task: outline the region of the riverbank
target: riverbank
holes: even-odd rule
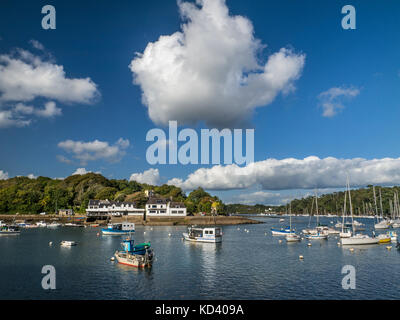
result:
[[[126,216],[124,217],[112,217],[110,222],[115,223],[126,221],[134,223],[138,225],[157,226],[186,225],[214,225],[214,221],[213,217],[205,216],[168,217],[149,217],[144,222],[142,217],[134,216]],[[57,220],[63,223],[73,221],[77,222],[81,221],[89,225],[94,223],[98,223],[103,225],[107,223],[106,221],[98,221],[87,223],[86,220],[86,216],[74,216],[73,218],[67,217],[61,217],[57,215],[8,215],[4,214],[0,215],[0,219],[6,222],[19,221],[35,222],[42,221],[49,222]],[[217,225],[230,225],[253,224],[258,224],[263,222],[248,218],[239,216],[219,216],[214,218]]]

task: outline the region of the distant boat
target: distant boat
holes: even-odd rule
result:
[[[16,235],[20,234],[20,230],[18,226],[10,226],[2,224],[0,227],[0,235]]]
[[[60,226],[61,226],[61,224],[56,222],[52,222],[51,224],[47,224],[47,228],[56,228]]]
[[[324,240],[328,238],[328,227],[325,226],[321,226],[319,223],[318,204],[318,199],[317,192],[315,192],[316,215],[316,228],[312,229],[306,229],[302,232],[306,234],[306,238],[310,240]]]
[[[43,221],[39,221],[41,222],[37,222],[36,225],[39,227],[46,227],[47,225],[48,224]]]
[[[390,226],[390,222],[383,218],[382,197],[381,194],[381,188],[379,189],[380,201],[380,208],[381,214],[380,218],[383,220],[379,221],[379,218],[377,218],[378,222],[374,225],[375,229],[388,229]]]
[[[62,241],[60,245],[64,247],[69,247],[78,245],[77,244],[77,242],[73,241],[64,241],[66,240]]]
[[[64,226],[67,227],[84,227],[84,226],[83,224],[71,223],[65,223]]]
[[[398,238],[397,236],[397,232],[395,231],[388,231],[387,234],[391,239],[391,242],[396,242]]]
[[[379,243],[379,239],[374,237],[371,238],[370,236],[361,234],[355,234],[355,229],[353,217],[353,212],[352,208],[351,195],[349,183],[349,181],[347,178],[347,182],[346,186],[349,197],[349,203],[351,216],[353,223],[352,222],[353,230],[352,235],[349,237],[341,238],[341,241],[340,239],[342,245],[360,245],[375,244]]]
[[[103,228],[102,231],[103,235],[125,235],[135,231],[135,225],[134,223],[122,222],[124,223],[119,223],[109,224],[107,228]]]
[[[276,228],[271,228],[272,235],[286,236],[287,235],[295,234],[295,232],[291,231],[290,227],[288,226],[285,228],[278,229]]]
[[[379,243],[387,243],[391,242],[391,237],[387,234],[381,234],[376,237],[379,241]]]
[[[291,222],[292,218],[291,209],[291,202],[289,205],[289,211],[290,219],[289,217],[290,222],[289,229],[289,234],[285,235],[287,236],[285,237],[287,242],[296,242],[301,241],[301,237],[300,236],[296,234],[294,230],[292,230],[292,226]]]
[[[374,227],[376,229],[388,229],[390,226],[389,222],[385,220],[381,220],[381,221],[375,224]]]
[[[315,234],[310,234],[305,237],[309,240],[325,240],[329,237],[328,236],[327,234],[319,233],[319,232]]]

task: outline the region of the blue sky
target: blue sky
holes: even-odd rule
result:
[[[226,0],[230,16],[241,16],[250,21],[254,29],[254,37],[267,47],[257,54],[260,64],[264,65],[269,57],[283,48],[290,48],[293,56],[304,55],[304,63],[297,78],[289,82],[295,89],[288,92],[280,89],[272,101],[256,107],[248,113],[247,126],[255,129],[255,162],[273,158],[279,161],[288,158],[296,158],[299,162],[276,166],[271,174],[263,176],[269,167],[269,162],[242,188],[234,181],[225,181],[224,185],[215,187],[212,181],[201,180],[205,188],[221,196],[227,202],[243,202],[280,203],[290,196],[306,194],[316,187],[328,190],[344,185],[346,171],[357,186],[369,183],[396,184],[400,182],[397,172],[400,110],[398,104],[400,100],[400,47],[399,40],[400,26],[398,15],[400,8],[398,1],[351,1],[356,10],[356,30],[344,30],[341,25],[341,8],[348,3],[344,1],[252,1]],[[180,18],[177,1],[51,1],[56,10],[56,30],[43,30],[41,25],[43,1],[2,1],[0,5],[0,55],[16,56],[15,51],[20,48],[54,65],[63,66],[67,79],[90,79],[100,96],[82,104],[79,97],[72,101],[37,94],[33,99],[21,101],[0,100],[0,111],[10,111],[18,102],[34,108],[24,114],[32,122],[24,126],[8,124],[0,127],[0,147],[2,151],[0,170],[9,177],[32,174],[36,176],[67,177],[79,168],[102,173],[105,177],[129,179],[132,173],[140,174],[152,168],[158,169],[158,184],[177,177],[188,191],[197,182],[189,183],[186,178],[200,168],[212,168],[204,165],[149,165],[146,160],[146,150],[150,143],[145,141],[146,133],[153,128],[166,128],[164,123],[159,123],[150,117],[142,99],[143,84],[133,84],[133,73],[129,66],[136,52],[143,53],[150,42],[157,42],[161,35],[168,36],[182,30],[181,25],[188,22]],[[108,157],[97,155],[86,161],[77,158],[77,154],[59,146],[62,141],[89,143],[97,140],[118,148],[116,156]],[[54,101],[62,114],[46,116],[33,116],[48,101]],[[315,162],[320,171],[300,161],[312,155],[319,158],[334,157],[334,162]],[[276,180],[305,180],[297,170],[309,175],[318,175],[308,183],[285,183],[283,187]],[[335,115],[324,116],[323,102],[342,106]],[[208,125],[199,112],[196,124],[183,124],[198,130]],[[9,89],[1,80],[5,75],[0,69],[0,95]],[[32,39],[42,44],[44,49],[33,48]],[[206,48],[200,53],[210,59],[218,59],[215,55],[208,57]],[[341,94],[332,95],[332,89],[342,89]],[[130,145],[116,143],[120,138]],[[353,158],[361,158],[366,161],[354,162]],[[69,160],[60,162],[61,156]],[[372,158],[380,161],[371,163]]]

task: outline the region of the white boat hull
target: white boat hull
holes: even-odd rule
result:
[[[125,252],[121,252],[117,251],[115,253],[116,260],[117,258],[118,263],[129,266],[139,268],[151,267],[154,259],[154,257],[153,253],[144,255],[133,255]]]
[[[379,243],[379,239],[378,238],[364,237],[350,237],[348,238],[342,238],[341,240],[341,244],[344,245],[360,245],[377,244]]]

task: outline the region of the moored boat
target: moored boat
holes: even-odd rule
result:
[[[48,224],[43,221],[39,221],[41,222],[37,222],[36,225],[39,227],[46,227],[47,225]]]
[[[390,226],[389,222],[385,220],[383,220],[379,222],[374,225],[374,228],[377,229],[388,229]]]
[[[346,238],[342,238],[341,240],[341,244],[344,245],[360,245],[377,244],[379,243],[379,239],[378,238],[370,237],[371,236],[360,234],[359,234]]]
[[[289,226],[288,227],[279,229],[275,228],[271,228],[272,235],[286,236],[287,235],[296,234],[292,231],[291,230]]]
[[[135,225],[134,223],[122,222],[124,223],[119,223],[109,224],[107,228],[103,228],[102,231],[103,235],[125,235],[135,231]]]
[[[309,240],[324,240],[328,239],[328,234],[322,233],[317,232],[316,234],[310,234],[306,235],[306,238]]]
[[[16,235],[20,234],[20,230],[18,226],[10,226],[2,224],[0,227],[0,235]]]
[[[52,222],[51,224],[47,224],[47,228],[59,228],[57,227],[61,226],[61,224],[56,222]]]
[[[376,237],[379,241],[379,243],[387,243],[391,242],[391,237],[387,234],[381,234]]]
[[[77,242],[75,241],[66,241],[64,240],[63,242],[62,240],[60,245],[66,247],[76,246],[77,244]]]
[[[144,243],[134,246],[134,239],[128,238],[122,242],[122,246],[124,250],[120,251],[116,251],[114,255],[118,262],[118,263],[134,267],[140,268],[151,267],[154,260],[154,253],[150,243]]]
[[[182,234],[184,238],[184,240],[195,242],[200,242],[217,243],[222,242],[222,229],[219,227],[195,227],[193,226],[188,228],[188,232]]]

